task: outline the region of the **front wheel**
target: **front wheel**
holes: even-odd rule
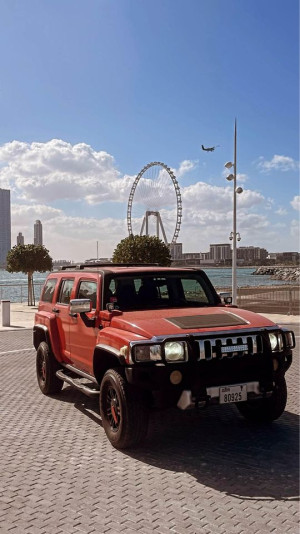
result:
[[[240,413],[248,420],[261,423],[266,422],[272,422],[280,417],[285,409],[287,400],[287,388],[285,378],[283,377],[276,382],[276,383],[271,397],[238,403],[236,405]]]
[[[100,394],[100,412],[104,429],[108,438],[113,446],[118,449],[128,448],[138,444],[145,438],[148,426],[148,411],[139,391],[126,382],[120,373],[116,370],[110,369],[105,374],[101,383]]]
[[[56,371],[60,368],[58,363],[46,342],[41,342],[38,347],[37,351],[36,362],[36,370],[38,383],[41,390],[43,394],[47,395],[56,394],[60,392],[63,386],[63,381],[59,379],[56,375]]]

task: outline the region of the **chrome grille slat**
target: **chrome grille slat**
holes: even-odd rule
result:
[[[253,334],[249,335],[231,336],[231,335],[215,338],[203,339],[195,340],[199,345],[199,360],[211,360],[217,358],[221,359],[226,358],[231,358],[237,356],[241,357],[242,356],[252,354],[257,354],[262,352],[262,340],[260,335]],[[226,352],[224,349],[222,352],[222,347],[233,347],[233,350]],[[234,346],[239,347],[239,350],[234,350]],[[248,347],[242,351],[241,346]]]

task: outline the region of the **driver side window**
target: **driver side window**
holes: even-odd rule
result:
[[[197,280],[183,279],[182,280],[182,285],[184,293],[185,298],[187,302],[191,301],[192,302],[196,302],[204,304],[208,304],[208,298],[205,293],[204,290],[200,284]]]
[[[97,297],[97,283],[93,281],[81,281],[79,285],[77,297],[79,299],[83,298],[92,300],[92,309],[96,309]]]
[[[63,304],[69,304],[70,300],[70,298],[74,282],[74,279],[67,279],[62,281],[59,294],[58,301],[56,302]]]

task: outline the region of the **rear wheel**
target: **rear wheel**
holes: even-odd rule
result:
[[[121,374],[114,369],[110,369],[105,374],[102,381],[100,391],[100,412],[104,429],[108,438],[113,446],[118,449],[128,448],[138,444],[145,438],[148,426],[148,411],[139,391],[125,381]]]
[[[58,363],[46,342],[41,342],[38,347],[37,351],[36,362],[36,370],[38,383],[41,390],[43,394],[48,395],[52,394],[56,394],[60,392],[63,386],[63,381],[56,376],[56,372],[60,367]]]
[[[276,382],[274,390],[271,397],[255,400],[238,403],[236,405],[240,413],[248,420],[255,422],[271,422],[280,417],[285,409],[287,400],[287,390],[285,378],[283,377]]]

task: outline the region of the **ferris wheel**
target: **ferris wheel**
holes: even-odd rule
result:
[[[165,164],[161,162],[151,162],[142,169],[134,180],[129,196],[127,211],[127,223],[129,235],[144,234],[149,235],[153,234],[160,238],[160,231],[163,239],[166,244],[175,244],[179,234],[181,224],[182,212],[182,204],[180,190],[176,177],[170,168]]]

